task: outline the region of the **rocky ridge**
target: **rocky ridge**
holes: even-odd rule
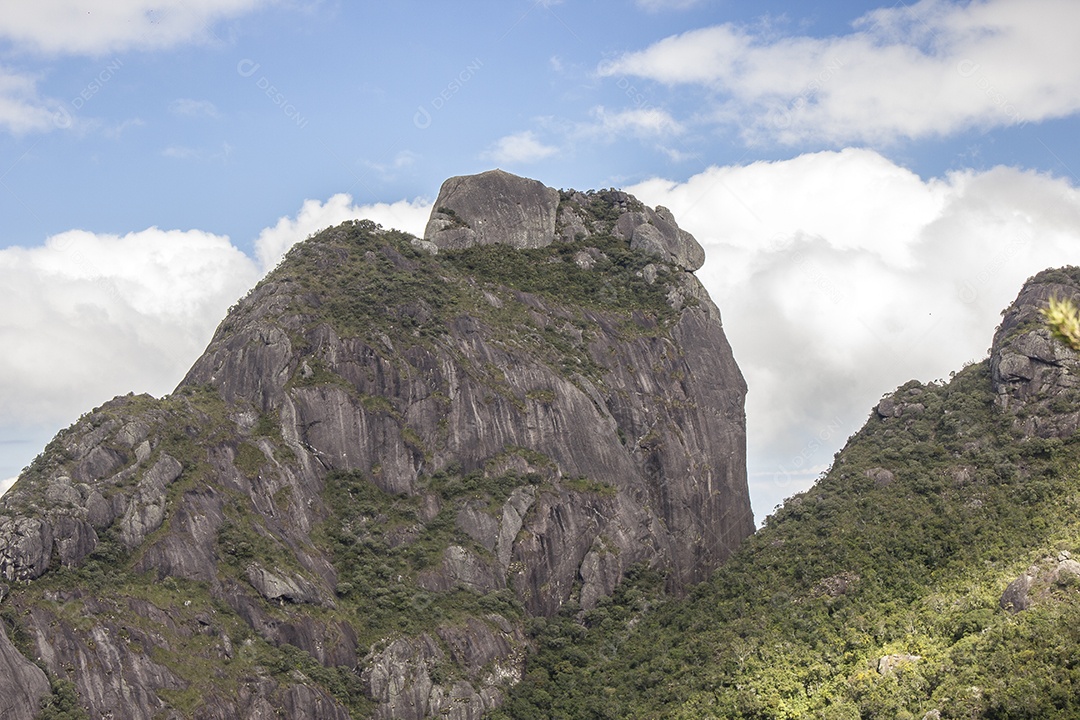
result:
[[[719,313],[690,270],[701,266],[702,249],[663,208],[649,209],[626,193],[561,191],[495,171],[446,181],[423,240],[360,221],[332,228],[294,247],[282,264],[229,312],[206,351],[171,397],[117,397],[59,434],[0,502],[0,610],[15,644],[0,638],[0,660],[21,688],[4,717],[31,718],[36,700],[70,681],[91,718],[365,717],[474,719],[496,706],[524,671],[526,617],[551,615],[567,605],[593,608],[635,564],[659,569],[674,593],[707,577],[753,529],[745,478],[744,384],[723,333]]]

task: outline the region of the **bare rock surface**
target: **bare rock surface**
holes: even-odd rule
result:
[[[1001,595],[999,602],[1000,607],[1012,613],[1021,612],[1050,597],[1055,591],[1080,585],[1080,562],[1073,559],[1068,551],[1062,551],[1055,557],[1047,557],[1029,567],[1027,571],[1009,583]]]
[[[0,626],[0,716],[8,720],[33,720],[40,711],[39,701],[50,689],[49,682],[43,671],[20,654],[9,639],[2,626]]]
[[[991,371],[998,406],[1015,417],[1014,424],[1025,436],[1046,438],[1067,438],[1080,429],[1080,356],[1062,343],[1052,340],[1039,312],[1052,297],[1080,301],[1080,280],[1061,270],[1049,270],[1040,273],[1027,281],[1015,300],[1005,312],[1001,324],[996,331],[991,349]]]
[[[573,191],[562,193],[539,182],[496,169],[475,175],[450,178],[442,186],[426,228],[424,241],[437,249],[459,249],[479,245],[498,243],[524,249],[544,247],[559,239],[569,241],[607,232],[629,243],[630,248],[660,257],[690,271],[699,269],[705,261],[704,250],[691,234],[679,228],[672,213],[665,207],[647,208],[626,192],[608,191],[598,199],[614,212],[615,219],[605,226],[589,218],[589,209],[596,199]],[[596,259],[583,252],[576,261],[583,267],[590,267]]]
[[[538,181],[524,178],[499,170],[493,170],[476,175],[454,177],[445,181],[436,200],[434,209],[425,231],[425,240],[442,249],[458,249],[474,245],[500,243],[519,248],[533,248],[547,246],[554,240],[559,193]]]

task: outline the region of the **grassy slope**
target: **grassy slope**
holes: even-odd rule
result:
[[[598,718],[651,717],[796,718],[920,717],[936,709],[942,717],[1075,717],[1080,715],[1080,596],[1074,583],[1053,584],[1035,607],[1013,615],[998,607],[1005,585],[1045,556],[1080,550],[1080,440],[1019,439],[993,406],[987,362],[965,368],[947,384],[904,385],[925,408],[922,414],[883,419],[874,414],[837,457],[834,466],[811,491],[790,500],[729,562],[685,601],[664,601],[645,572],[601,608],[584,616],[584,627],[569,617],[533,629],[539,649],[513,699],[496,718]],[[887,674],[878,673],[877,659],[894,653],[920,656]],[[895,478],[885,485],[874,481],[876,467],[890,470]]]

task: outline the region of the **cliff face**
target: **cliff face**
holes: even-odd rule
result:
[[[282,264],[229,312],[206,351],[171,397],[118,397],[61,433],[0,502],[0,576],[6,584],[2,615],[21,652],[0,638],[0,661],[18,674],[27,702],[16,701],[9,717],[24,718],[49,685],[31,657],[55,679],[71,680],[92,718],[198,717],[475,718],[496,705],[523,671],[525,617],[551,615],[570,601],[589,609],[637,562],[662,570],[673,592],[705,579],[753,529],[745,478],[744,384],[722,330],[719,313],[692,272],[704,255],[664,208],[650,209],[622,192],[563,193],[496,170],[446,182],[423,240],[361,221],[332,228],[294,247]]]
[[[1025,283],[1013,304],[1003,314],[1003,320],[995,334],[991,351],[991,368],[997,405],[1013,417],[1015,425],[1026,437],[1069,438],[1080,428],[1080,360],[1075,352],[1052,338],[1041,317],[1039,310],[1046,307],[1050,298],[1080,300],[1080,272],[1073,268],[1042,271]]]

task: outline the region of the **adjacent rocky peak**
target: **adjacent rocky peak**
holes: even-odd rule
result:
[[[999,407],[1016,416],[1015,424],[1025,435],[1044,437],[1069,437],[1080,427],[1080,356],[1060,342],[1053,339],[1040,314],[1052,297],[1080,302],[1080,267],[1066,267],[1042,271],[1027,281],[1014,301],[1003,313],[1003,319],[995,334],[991,350],[991,368],[993,385]]]
[[[498,169],[474,175],[453,177],[443,184],[426,228],[424,240],[441,249],[460,249],[477,245],[503,243],[520,249],[545,247],[557,241],[572,242],[597,235],[612,235],[626,242],[630,248],[654,255],[683,269],[693,271],[701,267],[705,258],[704,250],[691,234],[679,228],[671,212],[663,207],[649,208],[630,194],[614,190],[584,192],[555,190],[538,181],[520,177]]]

